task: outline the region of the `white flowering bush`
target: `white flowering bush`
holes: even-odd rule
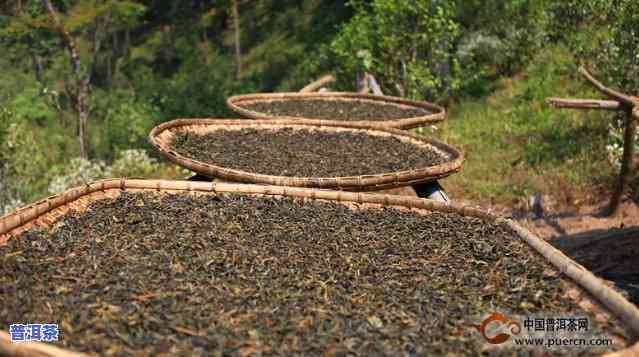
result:
[[[48,189],[49,193],[54,194],[62,192],[70,188],[82,185],[90,182],[96,180],[111,176],[111,170],[105,163],[100,161],[92,162],[83,158],[73,158],[70,162],[64,169],[62,175],[54,177],[51,181]]]
[[[35,187],[46,188],[47,181],[46,176],[42,174],[44,168],[48,167],[45,156],[40,151],[38,145],[38,138],[21,117],[18,117],[14,111],[0,105],[0,214],[5,214],[20,206],[26,201],[30,201]]]
[[[8,183],[10,179],[8,173],[8,164],[0,162],[0,217],[10,212],[23,205],[23,201],[16,197],[15,196],[15,191]]]
[[[65,167],[62,174],[54,177],[51,181],[48,189],[49,193],[53,194],[65,191],[65,190],[101,179],[117,177],[149,177],[159,170],[159,165],[155,159],[148,156],[145,150],[123,150],[114,162],[109,166],[102,161],[91,161],[81,158],[75,158],[70,161],[69,165]]]
[[[12,198],[10,199],[4,203],[2,207],[0,207],[0,216],[3,216],[7,214],[16,210],[16,209],[21,207],[25,205],[23,201],[18,198]]]
[[[472,58],[473,56],[482,58],[492,56],[499,55],[499,53],[505,46],[504,42],[499,38],[489,34],[487,35],[480,32],[474,32],[465,36],[460,42],[457,52],[458,56],[463,59]]]
[[[125,150],[121,152],[110,168],[111,175],[115,177],[140,177],[144,178],[152,176],[152,174],[158,171],[159,167],[157,160],[148,156],[147,151],[136,149],[129,150]]]

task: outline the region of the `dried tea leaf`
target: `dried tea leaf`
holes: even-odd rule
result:
[[[585,315],[583,309],[569,300],[560,276],[547,275],[548,265],[505,226],[451,213],[433,213],[427,216],[391,208],[353,210],[339,203],[231,195],[198,195],[123,192],[119,197],[93,202],[85,213],[72,212],[50,229],[29,230],[0,249],[0,326],[29,321],[60,323],[62,340],[57,345],[84,352],[112,355],[429,355],[475,355],[484,349],[483,339],[468,325],[475,317],[494,311],[516,314]],[[616,332],[615,325],[590,319],[593,332],[600,335]],[[596,350],[578,350],[586,354],[598,354],[623,347],[622,343]],[[502,354],[511,355],[522,351],[506,348]]]
[[[345,100],[328,100],[308,99],[301,99],[274,100],[267,102],[255,102],[242,104],[242,107],[252,111],[269,114],[275,116],[285,116],[305,118],[333,120],[355,121],[366,120],[388,120],[408,118],[424,116],[432,113],[422,108],[404,106],[404,107],[386,104],[380,102]]]

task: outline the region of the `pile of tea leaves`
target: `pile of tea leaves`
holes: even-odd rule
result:
[[[353,121],[374,121],[393,120],[411,118],[424,116],[432,114],[432,112],[418,107],[401,107],[394,105],[379,102],[350,100],[297,99],[288,99],[286,100],[262,101],[240,104],[245,109],[274,116],[283,116],[315,119]]]
[[[378,174],[429,167],[443,163],[444,157],[429,147],[412,144],[390,136],[377,136],[355,131],[347,131],[335,132],[331,131],[287,128],[277,129],[265,129],[245,128],[240,130],[220,130],[204,134],[198,134],[187,132],[178,132],[172,140],[171,146],[175,151],[187,157],[203,162],[212,163],[222,167],[269,175],[305,177],[333,177]]]
[[[353,210],[336,203],[226,195],[199,195],[125,192],[117,198],[95,201],[85,213],[72,212],[52,228],[33,230],[13,238],[0,251],[0,326],[18,322],[47,322],[60,324],[60,345],[74,350],[106,354],[225,355],[409,355],[476,354],[486,348],[482,338],[468,325],[478,323],[476,317],[495,311],[525,314],[548,312],[553,316],[580,313],[577,306],[565,298],[560,277],[545,272],[549,265],[504,226],[449,213],[435,213],[426,217],[392,208]],[[593,329],[610,328],[591,320]],[[512,355],[514,348],[499,350]]]

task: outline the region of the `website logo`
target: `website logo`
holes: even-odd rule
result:
[[[521,326],[519,322],[513,320],[509,320],[504,314],[494,312],[486,318],[478,325],[469,325],[475,328],[489,344],[501,344],[509,340],[511,336],[518,335],[521,331]],[[487,331],[489,324],[495,322],[497,325],[496,331],[503,330],[502,326],[505,326],[509,329],[510,333],[500,333],[493,336],[488,336]]]

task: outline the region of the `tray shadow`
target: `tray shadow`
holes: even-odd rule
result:
[[[628,299],[639,307],[639,227],[604,230],[600,229],[569,235],[562,235],[548,241],[553,245],[574,260],[602,278],[613,282],[617,288],[625,292]]]

